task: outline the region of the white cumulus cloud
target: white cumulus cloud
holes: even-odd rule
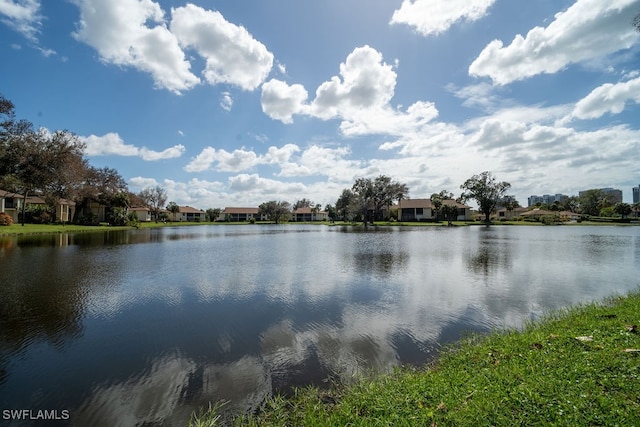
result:
[[[308,97],[308,93],[302,85],[296,84],[290,86],[286,83],[276,79],[272,79],[263,84],[262,88],[261,103],[263,112],[273,119],[279,120],[288,125],[293,122],[292,115],[302,113],[307,108],[304,104]]]
[[[391,22],[393,24],[405,24],[415,28],[417,31],[425,36],[436,35],[443,33],[456,23],[463,20],[470,21],[475,21],[485,16],[489,8],[496,0],[404,0],[400,8],[394,12]]]
[[[253,90],[262,84],[273,67],[274,57],[261,42],[257,41],[245,28],[229,22],[218,12],[205,9],[192,4],[172,9],[170,22],[160,4],[151,0],[70,0],[80,8],[80,17],[74,37],[95,49],[103,62],[133,68],[151,75],[156,87],[179,93],[190,90],[202,80],[191,71],[191,62],[187,59],[184,49],[191,49],[203,58],[206,64],[202,74],[203,80],[212,85],[224,83],[234,85],[246,90]],[[223,98],[221,106],[227,110],[233,103],[228,93]]]
[[[630,18],[637,13],[638,0],[577,0],[567,11],[556,14],[554,21],[546,27],[535,27],[525,36],[517,35],[509,46],[505,46],[501,40],[495,40],[489,43],[469,67],[469,74],[478,77],[486,76],[491,78],[495,84],[503,85],[544,73],[550,74],[558,72],[570,64],[577,63],[608,55],[631,46],[638,41],[639,37],[630,24]]]
[[[606,114],[619,114],[624,110],[627,102],[640,103],[640,77],[627,81],[614,84],[608,83],[600,86],[596,88],[584,98],[577,103],[570,117],[580,119],[595,119],[601,117]]]
[[[347,117],[360,110],[384,107],[390,101],[394,94],[397,76],[392,66],[384,62],[381,53],[369,46],[364,46],[355,49],[340,66],[340,77],[335,76],[320,85],[316,91],[316,97],[311,106],[312,114],[323,119],[338,117]]]
[[[85,154],[89,156],[102,156],[106,155],[129,156],[138,156],[138,149],[135,145],[125,144],[124,140],[120,137],[118,133],[108,133],[102,136],[91,135],[80,139],[86,144]]]
[[[215,170],[223,172],[238,172],[250,169],[264,161],[255,152],[247,150],[243,148],[234,150],[232,153],[222,149],[217,150],[212,147],[205,147],[190,163],[185,166],[185,171],[190,172],[201,172],[212,168],[215,163]]]
[[[190,64],[186,59],[176,37],[168,30],[164,17],[164,12],[158,4],[150,0],[72,0],[80,9],[80,18],[77,31],[73,34],[77,39],[96,49],[104,62],[124,66],[129,66],[150,74],[154,80],[156,86],[177,93],[187,90],[198,84],[199,80],[190,70]]]
[[[80,137],[81,141],[86,144],[85,153],[88,156],[105,156],[109,155],[122,156],[138,156],[147,161],[154,161],[180,157],[185,151],[185,147],[179,144],[162,151],[157,151],[151,150],[145,147],[140,148],[130,144],[126,144],[119,134],[111,132],[101,136],[91,135],[87,137]]]
[[[215,160],[216,150],[212,147],[205,147],[202,151],[185,166],[184,170],[188,172],[202,172],[210,168]]]
[[[179,39],[181,44],[187,47],[195,49],[206,61],[206,66],[203,73],[205,80],[211,84],[226,83],[235,85],[246,90],[253,90],[263,83],[271,70],[274,61],[273,54],[260,42],[255,39],[244,27],[228,22],[219,12],[207,10],[192,4],[172,9],[171,31]]]
[[[185,152],[185,148],[181,143],[172,147],[166,149],[162,151],[157,151],[151,150],[145,147],[140,148],[138,153],[140,157],[144,160],[149,161],[154,161],[181,157]]]

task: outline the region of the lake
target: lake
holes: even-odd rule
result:
[[[487,332],[496,328],[518,327],[552,309],[623,293],[640,287],[640,227],[599,226],[381,227],[365,231],[336,225],[282,225],[198,226],[42,236],[0,237],[0,410],[20,409],[68,411],[69,418],[59,424],[114,426],[186,424],[192,411],[213,401],[226,400],[225,410],[237,413],[254,409],[274,392],[288,392],[294,387],[312,384],[323,386],[329,381],[351,382],[357,376],[389,371],[400,365],[420,365],[433,359],[440,347],[470,332]]]

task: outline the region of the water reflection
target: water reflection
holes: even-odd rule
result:
[[[2,298],[0,302],[0,317],[2,324],[0,331],[0,354],[8,352],[19,352],[35,342],[44,341],[61,350],[68,342],[82,335],[82,320],[86,296],[82,283],[75,280],[76,272],[83,269],[82,263],[72,266],[65,258],[36,251],[25,257],[18,253],[11,264],[0,264],[0,270],[3,279],[1,288]]]
[[[44,237],[39,245],[36,238],[0,240],[1,303],[0,352],[0,396],[9,408],[35,407],[72,409],[72,420],[78,425],[184,424],[191,411],[211,401],[229,400],[226,410],[232,413],[255,409],[271,393],[313,383],[321,386],[328,377],[346,383],[361,375],[387,371],[400,364],[422,364],[435,355],[441,344],[451,342],[467,331],[488,331],[495,327],[516,326],[548,309],[634,289],[639,284],[640,228],[496,227],[371,229],[366,232],[322,226],[258,226],[253,225],[156,229],[117,233]]]

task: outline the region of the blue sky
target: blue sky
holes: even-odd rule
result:
[[[413,0],[300,2],[295,0],[196,1],[154,0],[0,0],[0,93],[15,103],[17,116],[49,130],[68,129],[86,142],[90,164],[116,168],[135,192],[154,184],[166,188],[170,202],[198,207],[255,206],[269,200],[309,199],[322,204],[331,203],[358,178],[385,174],[408,184],[411,198],[421,198],[444,189],[459,195],[462,182],[485,169],[512,184],[512,192],[525,207],[529,194],[574,194],[588,188],[617,187],[630,203],[632,187],[640,184],[640,36],[630,23],[640,11],[640,0]]]

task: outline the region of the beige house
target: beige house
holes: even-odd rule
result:
[[[505,208],[502,208],[496,211],[495,215],[496,219],[503,220],[510,220],[521,215],[529,210],[529,208],[520,207],[512,209],[511,212]]]
[[[19,215],[22,211],[23,195],[2,190],[0,190],[0,211],[9,214],[15,223],[19,221]],[[59,199],[54,206],[55,221],[60,222],[70,222],[73,218],[76,204],[72,201],[65,199]],[[26,197],[26,206],[40,206],[44,208],[48,208],[48,205],[44,199],[36,196]]]
[[[398,221],[421,221],[436,220],[434,213],[435,208],[431,200],[432,199],[401,199],[396,206],[398,210]],[[454,205],[457,209],[457,215],[455,219],[457,221],[466,221],[471,219],[471,214],[470,207],[458,202],[454,200],[442,200],[443,205]]]
[[[128,208],[127,211],[129,214],[134,213],[139,221],[142,222],[150,222],[152,219],[151,213],[149,208],[147,207],[135,207],[131,208]]]
[[[206,214],[204,211],[188,206],[180,206],[180,210],[176,215],[176,220],[183,222],[206,222]]]
[[[398,211],[398,221],[414,221],[429,220],[433,219],[433,205],[431,199],[400,199],[397,205]]]
[[[292,212],[291,221],[300,222],[319,221],[323,221],[328,219],[328,213],[324,211],[316,211],[309,207],[302,207],[304,208],[299,208]]]
[[[59,199],[55,205],[55,221],[60,222],[68,222],[72,221],[75,209],[76,203],[72,201],[65,199]],[[36,206],[40,206],[44,208],[49,207],[45,200],[39,197],[31,196],[33,197],[27,197],[26,202],[27,205]]]
[[[23,196],[15,193],[0,190],[0,212],[8,214],[12,218],[13,222],[18,222],[18,215],[21,210]]]
[[[259,214],[259,208],[245,207],[227,207],[220,213],[220,220],[224,221],[237,222],[244,222],[252,220],[250,219],[258,220],[262,220]]]
[[[552,217],[559,216],[557,212],[550,211],[538,208],[537,208],[530,210],[521,214],[521,216],[522,216],[529,219],[539,220],[543,218],[544,217]]]

